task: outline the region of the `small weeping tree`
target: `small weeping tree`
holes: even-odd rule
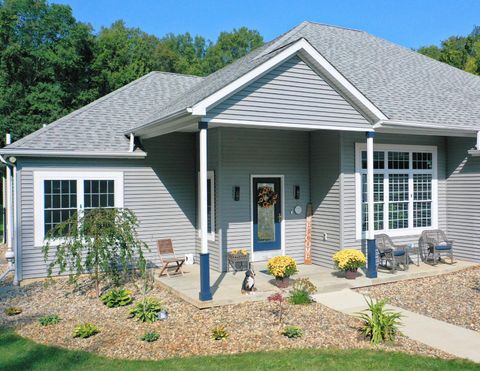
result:
[[[97,297],[100,296],[100,285],[102,281],[110,279],[114,284],[119,284],[121,277],[126,278],[131,270],[138,270],[144,277],[146,270],[146,261],[144,257],[144,250],[148,249],[147,245],[138,238],[136,231],[138,221],[133,211],[128,209],[108,208],[98,208],[85,211],[82,215],[75,214],[69,219],[57,225],[47,233],[45,244],[42,249],[46,263],[49,259],[49,252],[54,249],[54,255],[48,266],[48,276],[51,277],[54,268],[58,267],[58,274],[68,272],[72,280],[76,281],[81,274],[89,273],[95,284]]]

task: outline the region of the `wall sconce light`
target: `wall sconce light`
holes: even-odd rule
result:
[[[234,201],[239,201],[240,199],[240,187],[238,186],[234,186],[233,189],[233,197]]]
[[[300,187],[299,185],[295,185],[294,188],[294,199],[298,200],[299,198],[300,200]]]

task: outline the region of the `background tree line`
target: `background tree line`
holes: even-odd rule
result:
[[[46,0],[0,0],[0,134],[10,130],[14,141],[70,112],[152,71],[163,71],[197,75],[208,75],[263,44],[263,37],[256,31],[245,28],[221,33],[216,42],[188,34],[168,34],[161,38],[148,34],[137,28],[129,28],[120,20],[96,33],[89,24],[80,22],[75,19],[69,6],[48,3]],[[4,133],[0,137],[0,145],[4,145]]]

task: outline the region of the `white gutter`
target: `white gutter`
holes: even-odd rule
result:
[[[438,124],[432,123],[410,121],[394,120],[380,120],[372,126],[374,129],[391,128],[413,128],[427,130],[434,132],[443,132],[448,131],[457,132],[464,134],[468,134],[472,136],[478,132],[479,128],[477,127],[462,127],[453,125],[438,127]]]
[[[147,153],[142,151],[130,152],[113,152],[91,151],[61,151],[39,150],[8,149],[0,149],[0,154],[5,156],[6,155],[12,155],[28,157],[59,157],[74,158],[78,157],[87,158],[133,158],[142,159],[146,157]]]
[[[126,135],[133,133],[137,135],[138,135],[138,132],[142,131],[156,125],[166,122],[178,119],[179,118],[193,114],[192,113],[191,108],[185,108],[187,109],[182,109],[160,119],[158,119],[154,120],[142,125],[129,130],[130,131],[123,133]]]

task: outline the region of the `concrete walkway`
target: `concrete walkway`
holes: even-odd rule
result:
[[[401,329],[402,333],[412,339],[456,356],[461,358],[465,358],[476,362],[480,362],[480,333],[457,326],[403,309],[389,305],[388,309],[392,309],[402,314],[402,325]],[[326,293],[322,293],[314,295],[314,299],[318,302],[335,310],[351,315],[353,315],[367,308],[364,296],[349,289],[344,289],[339,291]]]

